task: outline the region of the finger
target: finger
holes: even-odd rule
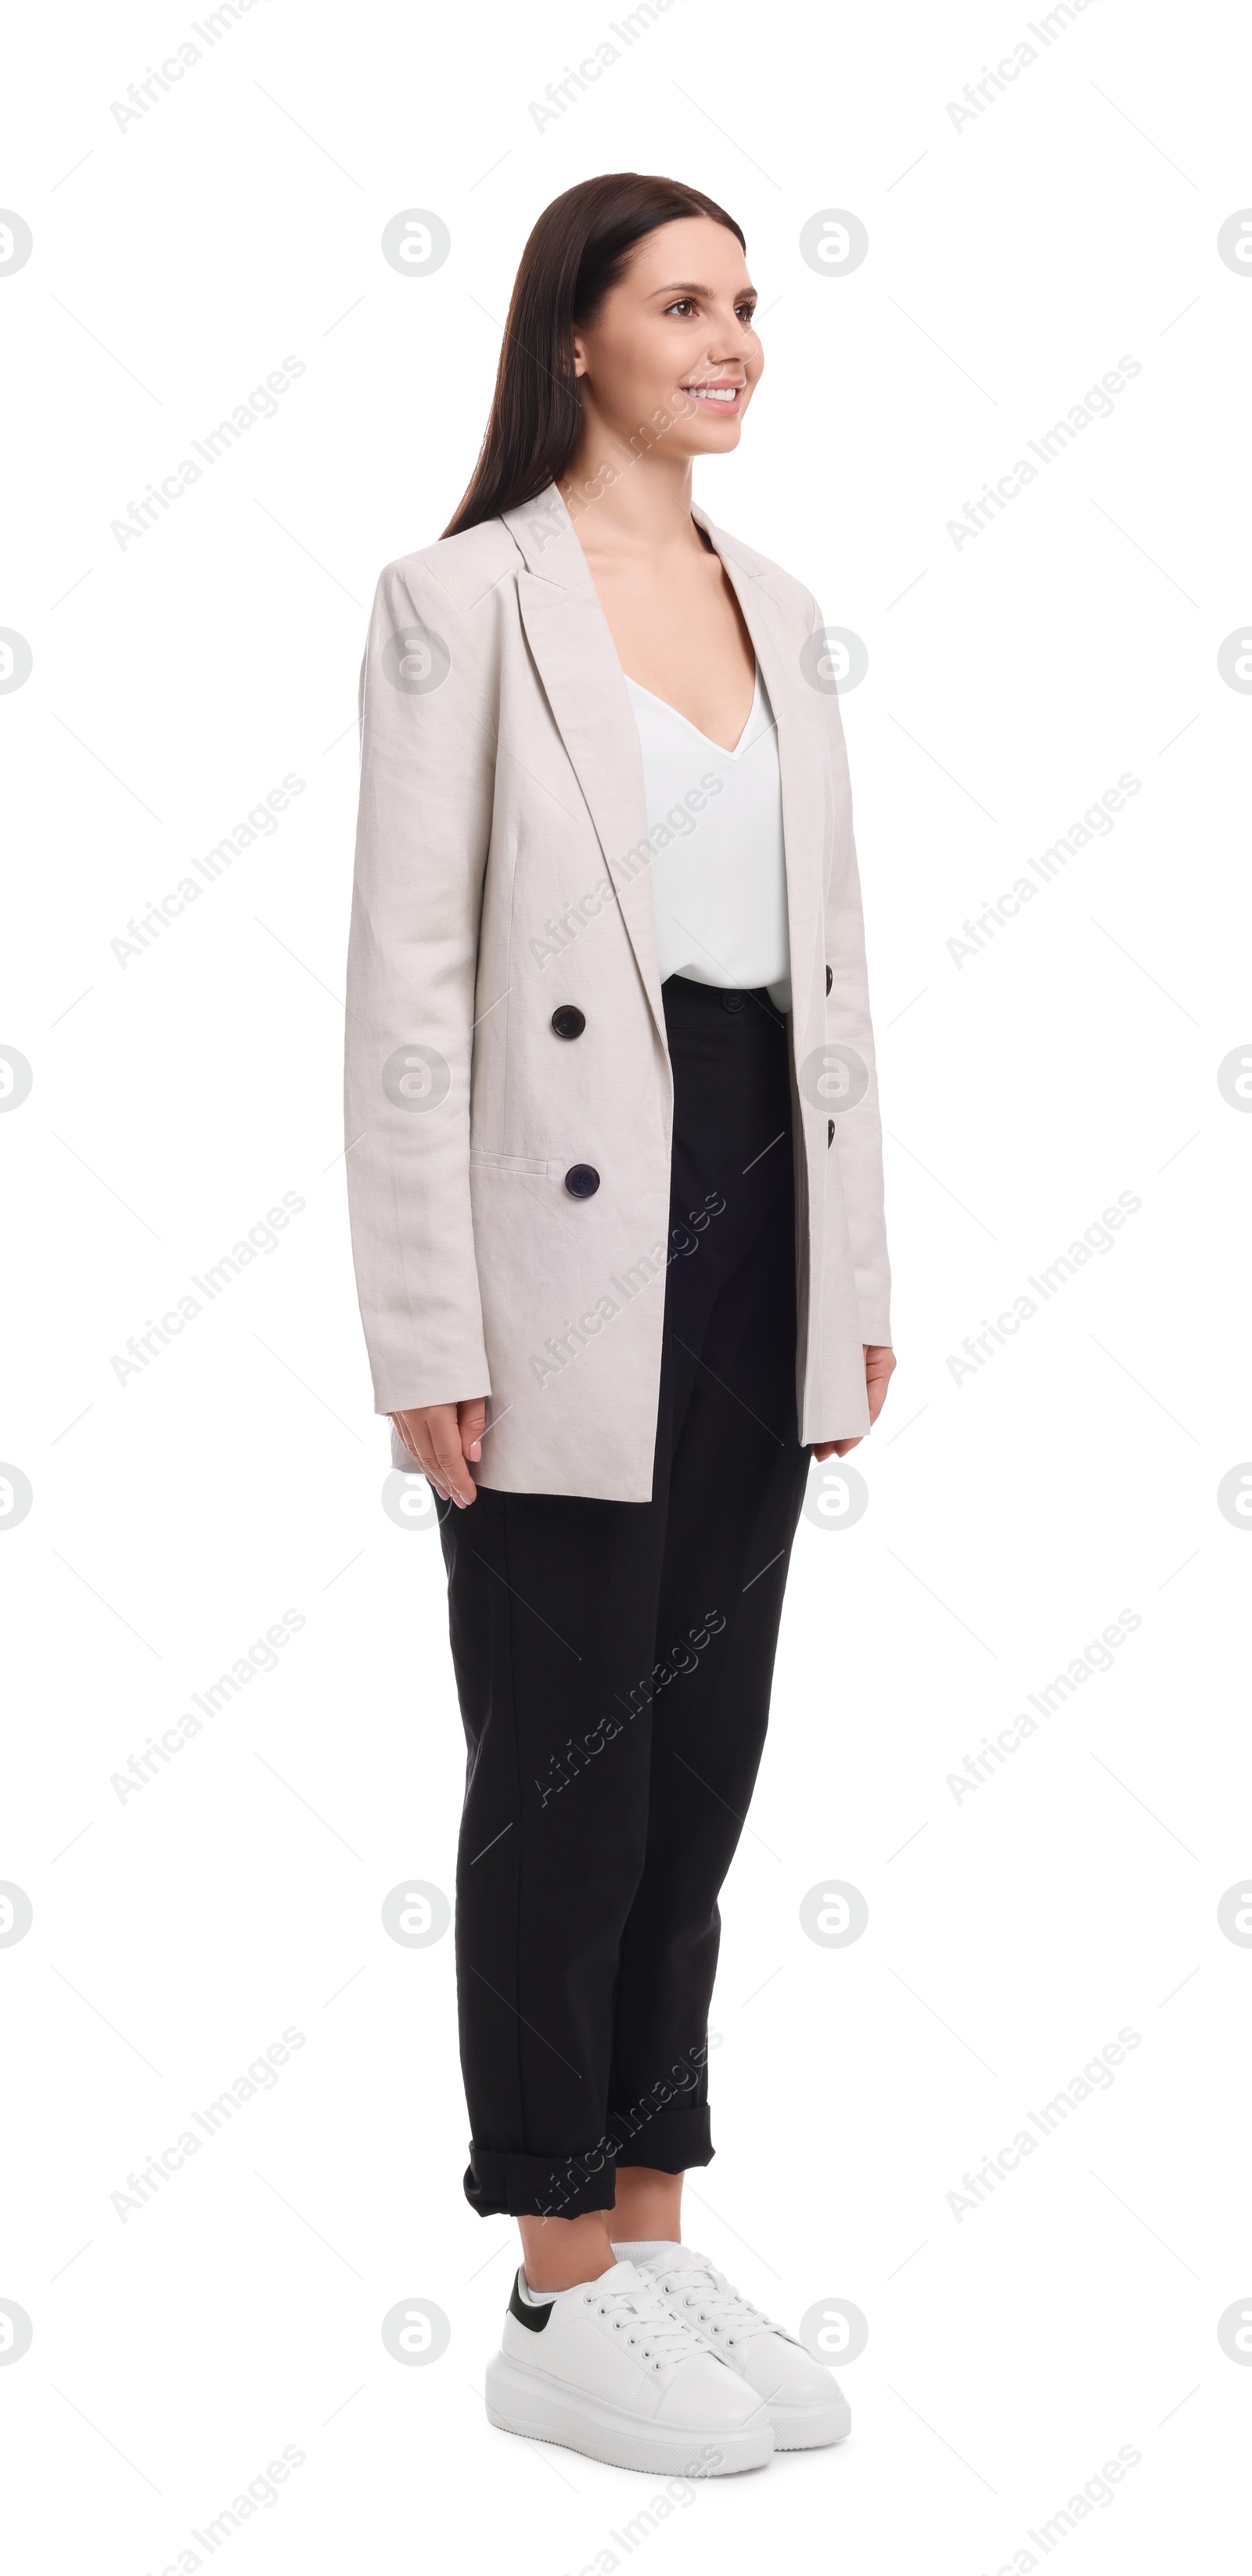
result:
[[[419,1414],[413,1417],[411,1437],[409,1445],[417,1466],[443,1499],[447,1499],[442,1480],[442,1473],[436,1457],[428,1420],[425,1415]]]
[[[481,1460],[481,1446],[485,1425],[485,1399],[475,1399],[458,1405],[458,1424],[462,1453],[468,1459]]]
[[[459,1442],[454,1446],[449,1434],[441,1431],[435,1438],[435,1454],[437,1470],[444,1480],[453,1498],[462,1508],[474,1499],[476,1490],[460,1451]]]
[[[416,1446],[423,1471],[441,1499],[448,1500],[448,1481],[443,1453],[449,1440],[455,1436],[456,1408],[453,1403],[420,1409],[413,1417]]]
[[[402,1443],[408,1454],[420,1464],[420,1456],[409,1426],[408,1417],[404,1414],[396,1414],[391,1417],[393,1424],[398,1432]]]

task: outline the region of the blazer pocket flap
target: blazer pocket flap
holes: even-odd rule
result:
[[[495,1153],[472,1147],[469,1158],[471,1170],[476,1168],[521,1176],[548,1177],[556,1168],[547,1160]]]

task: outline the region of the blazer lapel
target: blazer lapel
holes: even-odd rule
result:
[[[655,930],[642,756],[636,724],[615,646],[572,522],[554,484],[536,500],[502,515],[525,559],[517,586],[523,624],[548,702],[596,828],[663,1049],[667,1044]]]
[[[572,521],[554,484],[534,500],[502,515],[525,560],[517,585],[524,627],[551,709],[597,831],[662,1044],[666,1036],[655,934],[642,756],[620,662]],[[771,584],[767,568],[760,569],[696,507],[692,514],[709,535],[738,599],[776,719],[782,793],[795,1051],[803,1051],[824,955],[822,894],[825,820],[825,736],[821,712],[803,676],[791,623]]]

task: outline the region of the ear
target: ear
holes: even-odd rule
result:
[[[587,372],[587,358],[584,344],[579,335],[575,334],[573,340],[573,352],[575,373],[576,377],[581,376]]]

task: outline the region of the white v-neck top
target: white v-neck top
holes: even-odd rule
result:
[[[673,974],[726,990],[767,987],[777,1009],[790,1009],[789,948],[781,788],[775,721],[758,665],[752,706],[745,729],[731,751],[715,743],[668,703],[626,677],[642,750],[659,970],[662,982]]]

